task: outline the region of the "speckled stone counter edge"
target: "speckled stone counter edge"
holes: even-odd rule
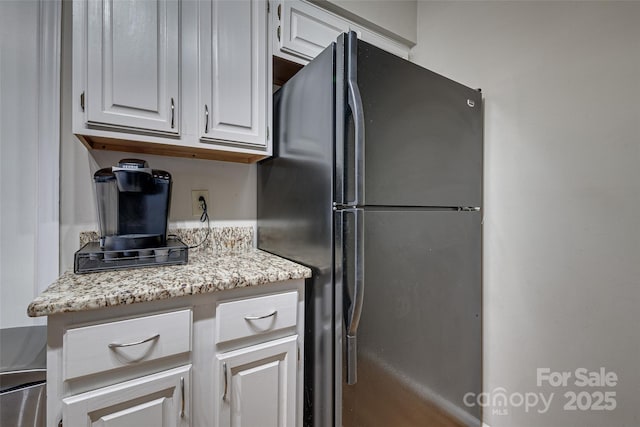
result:
[[[199,250],[189,250],[189,264],[138,269],[118,270],[79,275],[67,271],[29,305],[27,312],[30,317],[46,316],[63,313],[85,311],[121,305],[159,300],[189,295],[203,294],[235,288],[262,285],[281,281],[311,277],[311,269],[252,247],[254,230],[250,227],[212,228],[208,244],[203,244]],[[206,231],[201,229],[172,230],[188,245],[200,241]],[[97,239],[97,233],[82,233],[81,244]]]

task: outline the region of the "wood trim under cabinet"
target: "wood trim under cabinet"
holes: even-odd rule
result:
[[[215,160],[251,164],[267,157],[266,155],[261,155],[242,153],[238,153],[225,151],[174,145],[143,142],[139,141],[123,140],[113,138],[94,136],[85,136],[77,134],[75,135],[88,149],[118,151],[135,153],[200,159]]]
[[[273,84],[276,85],[281,86],[285,83],[291,78],[300,70],[304,67],[303,65],[286,59],[275,56],[273,56]]]

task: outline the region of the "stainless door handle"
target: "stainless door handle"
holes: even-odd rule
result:
[[[181,406],[180,417],[184,419],[185,413],[185,394],[184,381],[184,377],[180,377],[181,397]]]
[[[347,100],[354,122],[354,199],[351,201],[345,201],[344,204],[348,206],[357,206],[364,203],[364,175],[365,123],[362,99],[357,82],[357,36],[355,32],[350,32],[346,40],[347,62]],[[344,189],[345,199],[347,193],[346,188]]]
[[[348,209],[343,212],[354,215],[354,276],[354,294],[352,303],[349,309],[348,317],[349,321],[346,327],[346,381],[348,385],[354,385],[357,381],[357,332],[363,308],[365,283],[364,270],[364,230],[363,209]],[[347,284],[349,281],[346,277],[343,283]]]
[[[157,334],[155,335],[150,337],[139,341],[128,343],[123,344],[117,343],[112,343],[108,344],[109,349],[110,348],[117,348],[134,346],[142,344],[159,338],[161,334]]]
[[[228,384],[227,366],[226,362],[223,362],[223,368],[224,384],[223,401],[226,401],[227,398]]]
[[[171,101],[171,128],[173,129],[175,126],[175,106],[174,99],[172,96]]]
[[[267,314],[258,316],[251,315],[249,316],[244,316],[244,319],[248,321],[252,320],[256,320],[268,318],[276,315],[277,314],[277,310],[273,310],[273,311]]]
[[[205,128],[204,132],[207,133],[208,133],[209,121],[209,114],[208,107],[205,103]]]

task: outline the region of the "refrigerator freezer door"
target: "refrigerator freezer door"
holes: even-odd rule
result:
[[[301,70],[274,95],[274,157],[258,163],[257,209],[258,213],[257,236],[259,248],[308,266],[313,269],[313,277],[307,280],[305,294],[305,334],[304,367],[305,394],[304,425],[332,426],[334,418],[334,379],[330,374],[334,372],[333,293],[333,184],[334,162],[333,155],[335,119],[334,83],[335,45],[328,48]]]
[[[350,142],[346,144],[346,168],[347,200],[352,200],[357,194],[356,172],[359,168],[364,180],[356,205],[389,206],[411,206],[470,207],[481,206],[482,196],[483,133],[482,102],[481,93],[395,56],[359,40],[355,43],[357,51],[357,80],[364,118],[365,129],[356,133],[355,120],[347,120],[345,135]],[[358,168],[356,147],[358,135],[364,135],[365,141],[361,153],[364,157],[364,165]],[[346,75],[353,66],[348,60],[354,55],[347,52]]]
[[[477,212],[381,209],[366,209],[363,214],[364,266],[365,287],[363,308],[357,335],[358,360],[356,385],[343,385],[342,427],[368,426],[391,426],[422,427],[432,425],[481,425],[480,407],[465,406],[463,398],[466,393],[480,393],[482,389],[481,301],[481,214]],[[353,287],[345,280],[344,306],[347,313],[354,298]],[[352,274],[355,268],[352,257],[345,256],[344,274]],[[343,245],[347,254],[354,244],[347,242],[352,234],[346,233]],[[450,424],[437,424],[445,419]]]

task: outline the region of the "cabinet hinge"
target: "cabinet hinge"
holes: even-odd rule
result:
[[[63,427],[63,421],[61,418],[58,424],[58,427]]]
[[[270,137],[270,131],[269,127],[267,127],[266,131],[266,135],[267,141]]]
[[[85,92],[82,92],[80,96],[80,103],[83,113],[85,110]]]
[[[300,361],[300,348],[298,345],[297,350],[297,360]]]

